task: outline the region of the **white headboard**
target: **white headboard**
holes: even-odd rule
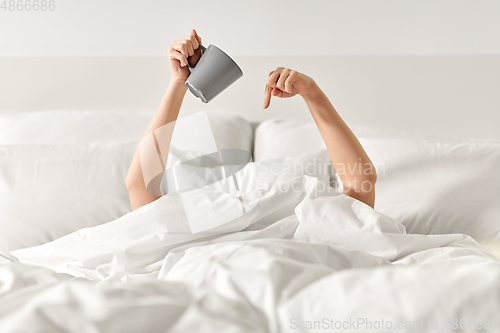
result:
[[[303,101],[298,97],[287,100],[273,99],[269,110],[262,110],[264,84],[269,72],[279,66],[295,69],[313,77],[328,95],[342,117],[350,125],[369,125],[457,136],[500,138],[500,56],[472,56],[339,56],[317,57],[234,57],[244,72],[243,77],[209,104],[204,104],[188,92],[183,107],[183,114],[201,110],[213,110],[236,113],[254,122],[277,117],[281,118],[312,119]],[[169,81],[169,71],[167,59],[158,57],[89,57],[85,58],[0,58],[0,112],[16,112],[54,109],[117,110],[155,110]]]

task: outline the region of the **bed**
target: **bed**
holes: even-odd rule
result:
[[[329,157],[314,122],[282,118],[253,123],[231,113],[198,112],[180,119],[204,119],[212,132],[217,149],[241,149],[252,153],[252,160],[233,173],[239,188],[231,187],[230,177],[182,195],[168,195],[131,213],[124,180],[130,161],[153,112],[60,110],[0,114],[0,332],[218,332],[417,331],[421,332],[499,331],[500,297],[500,139],[476,139],[366,126],[351,126],[377,169],[375,209],[342,193],[342,183],[334,170],[306,166],[328,163]],[[174,133],[173,144],[188,152],[183,135],[190,134],[180,124]],[[200,222],[213,221],[200,229]]]

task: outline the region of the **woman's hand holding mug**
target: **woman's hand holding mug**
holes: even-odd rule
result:
[[[171,83],[184,85],[190,73],[189,69],[187,68],[188,62],[191,67],[194,67],[202,55],[202,49],[200,48],[201,38],[197,33],[195,29],[193,29],[189,37],[181,40],[175,41],[169,46],[168,55],[171,71]]]

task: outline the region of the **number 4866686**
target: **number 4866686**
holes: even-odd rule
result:
[[[4,0],[0,6],[0,10],[7,11],[54,11],[56,8],[55,0]]]

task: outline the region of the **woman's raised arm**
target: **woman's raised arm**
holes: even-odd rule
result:
[[[173,127],[177,118],[187,89],[185,82],[190,73],[187,68],[188,60],[190,65],[194,67],[200,58],[202,50],[198,47],[201,43],[201,38],[193,28],[189,37],[182,40],[176,41],[171,44],[168,51],[168,56],[171,72],[171,78],[169,86],[151,122],[147,128],[135,153],[127,174],[125,182],[130,197],[131,207],[134,210],[155,200],[160,198],[159,187],[159,181],[162,176],[154,173],[158,170],[153,166],[158,165],[160,152],[159,145],[156,139],[155,130],[162,128],[166,129],[170,134],[165,136],[170,138]],[[163,151],[162,163],[165,165],[167,156],[166,151]],[[169,146],[171,142],[161,142],[162,147]],[[146,185],[146,179],[152,183]],[[172,124],[172,126],[164,126],[168,124]],[[147,146],[155,145],[152,148]],[[140,152],[141,147],[145,148]]]
[[[312,115],[317,125],[328,150],[331,159],[342,181],[345,194],[365,203],[373,208],[375,200],[375,184],[377,177],[375,168],[361,145],[355,136],[339,115],[325,94],[319,87],[313,79],[301,73],[285,68],[280,67],[270,73],[266,83],[264,104],[264,108],[269,108],[271,96],[283,98],[291,97],[297,94],[302,96]]]

